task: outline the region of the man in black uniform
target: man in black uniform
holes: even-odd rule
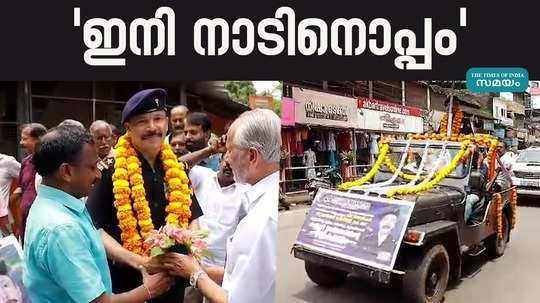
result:
[[[167,132],[168,120],[165,109],[166,92],[162,89],[148,89],[139,92],[130,98],[122,111],[122,121],[141,162],[141,166],[144,186],[154,228],[157,229],[165,224],[167,213],[165,209],[168,203],[166,197],[167,187],[164,170],[159,156],[163,140]],[[121,233],[114,203],[112,175],[115,167],[111,165],[109,169],[103,171],[101,180],[89,197],[87,205],[97,228],[102,228],[102,236],[109,260],[114,293],[121,292],[132,289],[141,283],[142,276],[138,269],[150,259],[147,257],[141,256],[129,251],[120,245],[121,241]],[[169,292],[150,302],[183,302],[185,287],[189,285],[188,281],[181,280],[176,283]],[[194,195],[192,195],[191,214],[189,229],[198,229],[197,217],[202,216],[202,211]]]

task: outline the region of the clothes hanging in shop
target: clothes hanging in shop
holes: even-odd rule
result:
[[[366,135],[362,133],[356,133],[357,150],[358,149],[366,149],[368,148],[368,144]]]
[[[315,152],[309,147],[308,148],[304,153],[304,165],[308,167],[312,167],[316,165],[317,160]],[[307,178],[308,180],[312,179],[316,177],[316,172],[314,168],[309,168],[311,169],[307,169]]]
[[[343,132],[338,135],[338,137],[337,142],[338,140],[339,149],[343,151],[348,151],[352,150],[352,140],[350,132]]]
[[[328,165],[330,165],[332,167],[337,168],[339,165],[337,151],[333,150],[335,151],[330,151],[328,152],[329,156],[328,161]]]
[[[317,134],[317,139],[319,142],[317,148],[318,151],[322,151],[323,152],[328,150],[327,145],[327,139],[324,131],[318,131]]]
[[[331,130],[328,134],[328,140],[327,147],[328,151],[335,151],[337,150],[335,138],[335,135]]]

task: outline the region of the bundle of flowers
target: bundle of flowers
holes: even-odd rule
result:
[[[198,259],[211,256],[206,240],[210,232],[206,231],[197,231],[195,232],[188,229],[185,229],[173,224],[167,224],[159,229],[151,231],[144,243],[147,250],[152,257],[169,252],[175,252],[188,255],[189,254]]]

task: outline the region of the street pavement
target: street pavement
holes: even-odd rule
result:
[[[531,303],[540,302],[540,199],[535,200],[520,201],[518,209],[518,222],[511,235],[511,239],[504,256],[495,260],[489,260],[482,255],[468,262],[463,269],[464,277],[448,289],[444,301],[446,303]],[[400,286],[381,286],[371,283],[367,283],[357,278],[349,276],[345,285],[335,289],[324,289],[311,282],[305,273],[303,261],[293,257],[290,251],[308,209],[304,206],[288,211],[281,212],[279,216],[278,243],[277,302],[295,303],[306,302],[323,303],[327,302],[354,303],[388,303],[400,302]]]

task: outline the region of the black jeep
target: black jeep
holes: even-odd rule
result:
[[[414,208],[392,270],[384,270],[342,258],[329,255],[319,250],[296,243],[293,247],[294,257],[305,260],[305,268],[310,280],[323,287],[336,287],[342,285],[349,273],[386,284],[393,280],[402,280],[403,298],[411,302],[441,302],[450,279],[460,279],[463,260],[467,256],[477,256],[485,252],[494,259],[503,255],[514,224],[515,201],[514,200],[515,190],[498,159],[494,167],[479,167],[477,158],[471,157],[434,188],[416,195],[402,195],[395,198],[414,202]],[[449,142],[397,141],[391,144],[391,156],[397,164],[407,151],[416,150],[425,156],[426,147],[437,152],[445,148],[451,155],[460,149],[460,143]],[[371,185],[352,188],[348,192],[360,195],[384,197],[385,188],[409,182],[393,173],[380,169]],[[475,194],[480,200],[472,206],[471,214],[466,223],[465,212],[467,196]],[[492,168],[492,175],[489,179],[485,170]],[[414,175],[414,169],[408,172]]]

